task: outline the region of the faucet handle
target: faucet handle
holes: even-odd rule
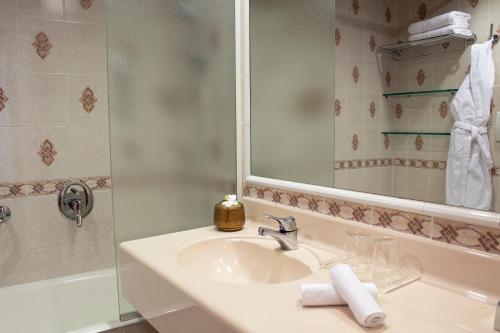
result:
[[[279,223],[279,226],[280,232],[289,232],[297,230],[297,227],[294,216],[282,217],[278,217],[266,214],[265,217],[269,219],[273,219]]]

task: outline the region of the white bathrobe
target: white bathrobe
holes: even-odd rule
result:
[[[472,45],[470,72],[460,87],[451,105],[451,112],[455,121],[451,133],[446,174],[446,203],[452,205],[485,210],[491,209],[492,199],[492,188],[491,169],[493,165],[487,131],[487,126],[490,116],[490,111],[495,75],[495,68],[492,55],[492,42],[488,41],[482,44]]]

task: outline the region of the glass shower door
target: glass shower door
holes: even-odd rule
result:
[[[213,206],[226,193],[236,193],[236,165],[234,0],[107,0],[110,133],[114,215],[116,243],[210,225]],[[122,297],[120,303],[122,315],[134,310]]]

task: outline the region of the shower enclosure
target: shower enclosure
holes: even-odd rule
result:
[[[225,193],[236,193],[235,55],[234,0],[52,0],[36,6],[23,1],[7,0],[2,2],[0,17],[0,43],[10,46],[0,48],[0,206],[9,207],[13,215],[0,225],[0,332],[98,332],[121,325],[120,321],[134,317],[134,309],[120,296],[119,279],[120,263],[116,261],[115,252],[121,242],[140,238],[210,225],[213,206]],[[82,179],[94,193],[94,209],[84,220],[81,228],[60,213],[57,204],[57,194],[69,179]]]

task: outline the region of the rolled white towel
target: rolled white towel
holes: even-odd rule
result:
[[[460,24],[468,24],[468,22],[471,18],[470,14],[458,11],[453,11],[422,21],[411,24],[408,28],[408,32],[411,34],[415,34],[433,30],[451,25]]]
[[[340,295],[332,283],[317,283],[315,284],[301,284],[300,286],[301,300],[302,306],[306,307],[311,306],[320,306],[343,305],[347,304],[346,302]],[[364,286],[375,299],[377,296],[377,286],[373,283],[363,283]]]
[[[384,324],[386,315],[381,308],[375,299],[366,288],[356,275],[354,274],[349,266],[344,264],[339,264],[330,269],[330,274],[333,284],[340,295],[346,302],[349,306],[359,324],[366,327],[376,327]]]
[[[410,35],[408,39],[410,41],[414,41],[419,40],[446,35],[453,34],[465,37],[472,37],[473,34],[471,30],[464,28],[460,26],[453,25],[426,32]]]

